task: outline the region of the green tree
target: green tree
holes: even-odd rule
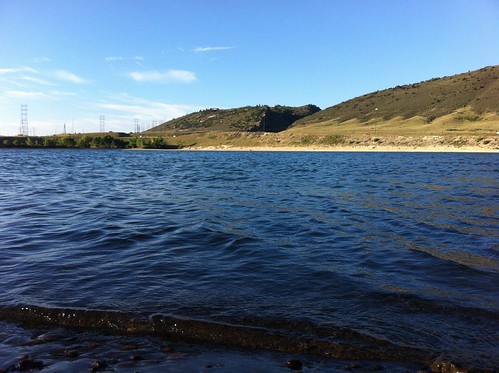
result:
[[[92,143],[92,137],[91,137],[87,135],[84,135],[80,137],[78,141],[78,146],[82,148],[90,148]]]
[[[43,146],[46,147],[56,147],[57,145],[56,139],[54,138],[49,137],[45,137],[43,142]]]
[[[138,138],[134,136],[134,137],[129,138],[128,141],[127,148],[137,148],[138,146],[137,147],[137,142]]]
[[[76,141],[74,138],[70,137],[61,137],[58,142],[61,147],[67,148],[71,148],[76,146]]]
[[[148,144],[147,143],[147,148],[156,149],[160,149],[165,147],[165,143],[163,138],[161,136],[157,136],[150,140]]]
[[[103,141],[102,142],[102,137],[96,136],[98,137],[93,137],[91,142],[93,147],[98,148],[102,147]]]
[[[103,147],[108,148],[113,148],[114,146],[114,141],[113,137],[109,135],[105,135],[102,142]]]
[[[136,143],[136,148],[145,148],[146,144],[145,138],[144,140],[142,137],[138,137],[140,138],[137,138]]]
[[[121,149],[125,148],[127,144],[126,143],[123,139],[118,138],[114,138],[113,141],[114,147]]]

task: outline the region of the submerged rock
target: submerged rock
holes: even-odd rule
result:
[[[131,355],[130,359],[133,361],[139,361],[143,359],[143,357],[139,354],[135,354]]]
[[[448,361],[446,361],[442,359],[437,359],[432,363],[431,367],[431,371],[437,373],[456,373],[463,372],[466,370],[460,369],[454,364]]]
[[[286,366],[291,369],[294,370],[301,370],[303,366],[303,363],[299,360],[295,359],[291,359],[286,362]]]
[[[38,360],[31,359],[28,355],[23,355],[20,359],[20,360],[16,366],[15,369],[21,371],[26,371],[36,369],[40,370],[44,368],[45,364],[42,361]]]
[[[79,356],[79,352],[75,350],[65,350],[64,352],[64,356],[66,357],[75,358]]]
[[[106,362],[101,360],[98,360],[93,363],[91,368],[91,372],[97,372],[97,371],[105,369],[107,367],[107,363]]]

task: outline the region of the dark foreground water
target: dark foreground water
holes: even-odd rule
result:
[[[473,369],[494,370],[499,364],[499,154],[226,152],[47,150],[4,150],[0,150],[0,316],[0,359],[5,360],[0,369],[13,369],[21,353],[44,356],[45,371],[90,370],[90,359],[102,359],[109,369],[139,371],[243,371],[242,366],[261,371],[286,370],[285,360],[298,355],[308,371],[369,370],[388,369],[393,362],[404,362],[406,370],[452,363]],[[380,365],[333,365],[340,361],[384,362]],[[51,342],[51,351],[39,346]]]

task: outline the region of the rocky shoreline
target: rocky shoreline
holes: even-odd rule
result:
[[[322,144],[319,142],[306,145],[294,144],[283,141],[278,141],[274,144],[266,144],[251,146],[237,146],[230,143],[210,146],[197,146],[195,145],[183,148],[185,150],[207,150],[238,151],[306,151],[369,152],[373,151],[382,152],[462,152],[495,153],[499,153],[499,136],[480,137],[457,136],[452,138],[441,136],[425,136],[421,137],[399,136],[363,136],[361,137],[347,137],[342,141],[333,145]]]

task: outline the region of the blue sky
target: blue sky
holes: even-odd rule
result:
[[[137,119],[143,128],[198,110],[212,107],[227,108],[261,104],[298,106],[311,103],[325,108],[368,92],[499,64],[499,0],[264,0],[135,0],[0,0],[0,135],[16,135],[19,131],[22,105],[28,105],[29,134],[46,135],[62,132],[66,123],[66,132],[94,132],[100,129],[100,116],[105,115],[105,131],[133,131]]]

